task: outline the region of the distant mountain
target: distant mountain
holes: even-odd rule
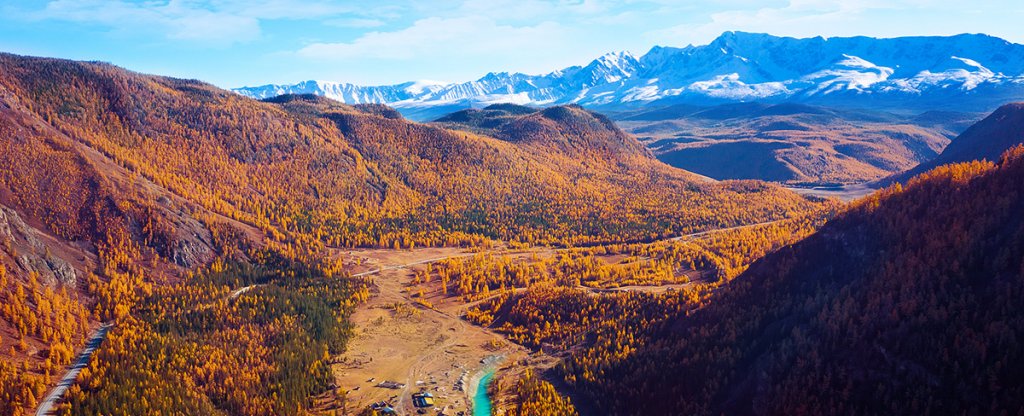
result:
[[[846,184],[863,183],[891,175],[933,158],[967,125],[982,117],[977,113],[963,113],[947,111],[908,115],[873,110],[815,106],[797,103],[766,104],[757,102],[724,104],[708,107],[680,104],[620,115],[618,125],[635,135],[664,163],[717,179],[757,179],[807,185]]]
[[[968,129],[956,138],[936,157],[920,164],[912,169],[879,182],[878,185],[882,186],[897,182],[903,182],[919,174],[945,164],[958,163],[974,160],[981,160],[998,161],[1003,152],[1024,142],[1024,103],[1014,103],[1002,106],[990,115]]]
[[[865,37],[800,39],[742,32],[726,32],[709,44],[681,48],[657,46],[639,58],[627,52],[609,53],[584,66],[574,66],[542,75],[500,72],[490,73],[477,80],[463,83],[410,82],[386,86],[365,86],[321,81],[308,81],[292,85],[272,85],[238,88],[233,91],[255,98],[266,98],[287,93],[309,93],[327,96],[348,103],[388,103],[412,118],[428,119],[463,108],[478,108],[495,103],[542,105],[573,103],[606,110],[627,109],[653,104],[701,104],[750,101],[793,101],[817,104],[924,110],[931,109],[955,109],[959,111],[989,111],[1005,102],[1024,99],[1024,46],[991,36],[969,34],[946,37],[908,37],[885,39]]]
[[[466,109],[457,111],[438,118],[434,122],[449,128],[464,130],[493,135],[502,127],[521,116],[536,113],[540,109],[513,104],[494,104],[480,109]]]

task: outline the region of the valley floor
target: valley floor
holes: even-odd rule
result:
[[[507,361],[516,361],[529,355],[525,348],[506,341],[501,335],[464,321],[459,317],[464,306],[456,300],[438,301],[432,309],[416,304],[409,289],[414,277],[410,267],[441,259],[472,254],[459,249],[432,249],[402,250],[357,250],[343,252],[346,258],[359,259],[365,269],[354,274],[373,278],[372,297],[351,316],[356,333],[346,352],[334,366],[337,387],[347,393],[347,405],[350,410],[358,410],[380,401],[391,403],[400,414],[412,414],[415,410],[411,401],[411,394],[426,390],[437,398],[436,409],[448,409],[448,414],[470,410],[470,398],[476,387],[471,381],[483,368],[485,359],[495,355]],[[377,386],[387,381],[398,383],[402,386],[395,389]],[[491,341],[502,346],[488,349]]]
[[[346,395],[346,411],[359,411],[379,402],[389,403],[401,414],[416,413],[410,395],[423,391],[430,392],[436,399],[436,409],[445,409],[447,414],[471,413],[472,399],[480,377],[486,369],[498,365],[505,377],[521,373],[527,367],[547,370],[559,360],[542,352],[532,352],[490,329],[469,323],[462,318],[466,310],[498,295],[465,303],[461,297],[442,295],[439,285],[434,285],[420,298],[414,280],[415,271],[424,269],[429,264],[448,259],[473,256],[482,252],[456,248],[424,248],[409,250],[369,249],[335,249],[333,255],[345,259],[352,277],[372,279],[370,299],[359,307],[351,317],[355,333],[345,353],[336,359],[333,367],[337,388]],[[625,291],[656,293],[682,289],[688,285],[704,283],[700,272],[692,272],[690,283],[668,283],[661,285],[636,285],[607,288],[577,287],[594,296]],[[518,250],[495,248],[485,253],[525,259],[531,256],[549,256],[557,250],[549,248]],[[772,224],[768,222],[684,235],[668,239],[673,241],[697,239],[721,232]],[[618,256],[609,256],[603,261],[616,262]],[[524,292],[526,288],[516,288],[515,293]],[[392,386],[383,388],[382,382]],[[494,398],[498,402],[505,398]]]

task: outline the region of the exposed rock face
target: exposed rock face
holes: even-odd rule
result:
[[[77,271],[67,262],[55,257],[47,258],[47,264],[56,279],[62,283],[68,285],[74,285],[77,280]]]
[[[66,285],[75,285],[78,278],[78,271],[68,262],[52,254],[38,236],[40,232],[24,222],[18,213],[8,208],[0,206],[0,240],[4,241],[5,246],[11,247],[14,252],[9,254],[14,256],[18,266],[26,273],[38,273],[41,282],[50,285],[59,283]]]
[[[30,273],[34,272],[38,274],[41,282],[52,285],[58,282],[65,285],[74,285],[77,281],[77,272],[70,264],[63,260],[53,256],[39,255],[34,254],[21,254],[17,259],[19,266],[24,270]]]
[[[213,251],[207,243],[198,235],[193,235],[193,238],[186,239],[182,239],[176,242],[175,246],[172,250],[171,255],[172,261],[176,264],[185,268],[193,268],[212,261],[214,255]]]
[[[10,226],[8,218],[7,209],[3,208],[0,208],[0,239],[7,241],[13,240],[13,231]]]
[[[15,241],[19,240],[23,241],[36,248],[42,248],[42,242],[33,236],[29,227],[16,212],[8,208],[0,206],[0,236],[7,240]]]

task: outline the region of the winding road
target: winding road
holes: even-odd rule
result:
[[[85,349],[80,354],[75,362],[53,390],[46,397],[39,405],[37,409],[36,416],[52,415],[56,405],[70,387],[76,380],[81,370],[87,366],[93,353],[96,351],[105,339],[108,332],[113,325],[112,323],[105,323],[92,333]]]
[[[767,221],[753,224],[751,224],[731,227],[715,229],[673,237],[661,240],[659,241],[675,241],[688,240],[703,237],[712,234],[729,231],[751,228],[773,224],[779,222],[786,220],[784,219],[780,220]]]

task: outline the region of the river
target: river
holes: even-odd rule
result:
[[[849,202],[855,200],[872,193],[876,190],[871,187],[869,183],[864,183],[860,184],[854,184],[829,186],[785,187],[804,196],[809,195],[824,198],[835,197],[845,202]]]
[[[495,373],[495,369],[489,369],[480,380],[473,398],[473,416],[491,416],[491,401],[488,392],[488,386]]]

